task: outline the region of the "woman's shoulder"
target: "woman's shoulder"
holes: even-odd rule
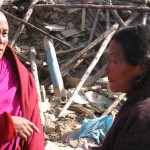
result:
[[[129,115],[131,115],[136,118],[136,119],[141,121],[142,120],[148,119],[150,123],[150,97],[147,98],[140,101],[134,105],[131,111],[131,114]]]

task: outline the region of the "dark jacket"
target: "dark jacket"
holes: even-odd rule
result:
[[[149,150],[150,148],[150,84],[147,84],[147,85],[140,87],[139,88],[135,90],[131,90],[127,95],[127,99],[118,113],[115,119],[113,124],[99,150]]]

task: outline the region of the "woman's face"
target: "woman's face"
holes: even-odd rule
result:
[[[8,24],[6,19],[4,15],[0,12],[0,59],[1,59],[3,55],[5,50],[8,43],[8,32],[9,28],[8,30]]]
[[[128,92],[129,88],[131,84],[131,82],[134,78],[142,73],[142,70],[140,66],[133,66],[127,63],[125,59],[125,57],[123,53],[123,48],[122,50],[121,44],[118,43],[114,40],[112,40],[110,44],[108,55],[108,62],[106,66],[105,71],[108,77],[110,88],[113,92],[121,92],[125,93]]]

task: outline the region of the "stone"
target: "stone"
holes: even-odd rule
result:
[[[69,36],[73,35],[74,34],[78,33],[78,30],[74,29],[69,29],[71,30],[66,30],[61,32],[62,35],[66,37]]]

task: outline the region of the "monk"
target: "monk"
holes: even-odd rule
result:
[[[4,14],[0,11],[0,149],[3,150],[44,150],[44,141],[43,134],[39,112],[37,93],[34,81],[32,75],[26,68],[19,60],[16,55],[8,44],[8,40],[9,28],[7,20]]]

